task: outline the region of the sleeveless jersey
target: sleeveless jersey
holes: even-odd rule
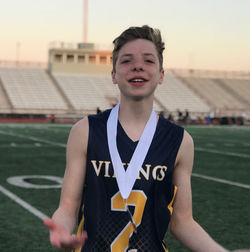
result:
[[[136,181],[127,200],[125,200],[121,197],[115,177],[108,146],[107,135],[107,120],[110,113],[110,109],[97,115],[91,115],[88,117],[89,123],[89,135],[87,151],[87,159],[85,185],[83,191],[83,197],[82,204],[79,215],[79,222],[78,233],[82,230],[87,230],[88,238],[83,248],[75,251],[88,252],[147,252],[145,251],[154,252],[168,251],[163,243],[164,236],[167,230],[172,210],[172,205],[176,189],[172,182],[173,169],[178,151],[183,138],[183,128],[173,124],[163,117],[159,117],[156,130],[150,147]],[[117,136],[117,147],[125,169],[126,169],[138,142],[133,142],[126,134],[122,127],[118,121]],[[132,225],[131,214],[136,228]]]

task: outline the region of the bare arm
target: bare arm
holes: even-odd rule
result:
[[[185,131],[184,136],[179,152],[177,156],[175,168],[173,178],[173,182],[178,188],[174,204],[174,208],[173,213],[170,224],[170,229],[173,235],[188,248],[193,251],[198,252],[226,252],[227,250],[222,247],[211,238],[198,223],[194,221],[192,213],[192,208],[191,181],[191,176],[193,164],[194,153],[194,149],[192,137]]]
[[[84,242],[86,238],[86,233],[76,237],[71,235],[74,231],[75,227],[82,196],[82,192],[85,179],[86,167],[86,157],[88,137],[88,118],[86,117],[74,125],[71,130],[68,140],[67,146],[66,161],[66,168],[62,188],[60,202],[58,208],[53,215],[52,220],[48,219],[44,221],[45,225],[50,229],[50,238],[52,245],[53,245],[59,248],[73,248],[81,246]]]

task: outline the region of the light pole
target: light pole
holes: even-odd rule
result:
[[[84,0],[84,12],[83,21],[84,25],[83,30],[83,42],[86,43],[87,43],[88,24],[88,0]]]

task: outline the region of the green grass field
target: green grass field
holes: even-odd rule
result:
[[[17,251],[58,251],[50,246],[48,232],[42,223],[41,219],[12,199],[4,189],[13,194],[15,199],[21,199],[44,215],[50,216],[57,207],[61,190],[57,188],[44,189],[24,188],[11,184],[6,180],[11,177],[37,175],[63,177],[65,165],[65,148],[71,125],[43,124],[0,124],[0,233],[0,251],[10,252]],[[193,202],[193,212],[195,218],[214,239],[229,249],[250,248],[250,127],[224,127],[220,126],[212,127],[205,126],[201,127],[195,126],[185,127],[195,140],[195,160],[192,180]],[[189,251],[171,236],[168,231],[166,239],[170,252],[182,252]],[[29,178],[25,181],[38,186],[49,185],[54,185],[58,182],[41,179]]]

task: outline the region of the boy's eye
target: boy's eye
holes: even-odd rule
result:
[[[154,63],[154,61],[149,59],[145,61],[148,63]]]
[[[130,62],[129,60],[122,60],[121,63],[124,64]]]

